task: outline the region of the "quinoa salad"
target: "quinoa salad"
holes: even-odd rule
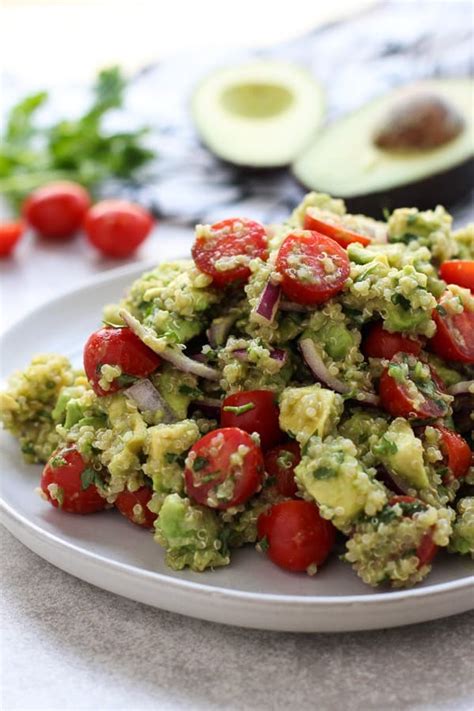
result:
[[[451,216],[440,206],[433,210],[397,209],[383,221],[348,213],[342,200],[310,192],[282,225],[266,225],[239,217],[197,227],[191,259],[160,264],[134,282],[120,303],[105,305],[102,322],[84,345],[83,369],[77,370],[62,354],[37,354],[23,371],[14,372],[0,398],[0,417],[4,427],[17,439],[26,462],[44,464],[38,491],[46,503],[66,514],[94,514],[114,507],[163,547],[169,568],[202,571],[231,564],[234,549],[250,544],[282,569],[301,574],[323,574],[326,559],[339,555],[368,586],[409,587],[426,578],[441,547],[453,555],[474,556],[474,379],[474,224],[453,232]]]

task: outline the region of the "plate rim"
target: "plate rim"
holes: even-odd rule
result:
[[[152,584],[158,584],[161,589],[170,593],[179,592],[189,598],[193,595],[208,595],[229,602],[260,606],[279,605],[287,611],[296,605],[303,608],[331,608],[336,611],[356,605],[362,611],[381,606],[385,609],[397,604],[427,598],[431,599],[457,592],[462,593],[474,588],[474,574],[453,580],[425,586],[399,590],[335,596],[327,595],[307,595],[255,592],[219,587],[212,584],[186,580],[155,571],[150,571],[91,551],[84,547],[64,540],[33,522],[5,500],[4,495],[0,492],[0,520],[17,539],[24,530],[26,538],[31,538],[51,548],[59,547],[63,551],[68,551],[91,566],[100,565],[103,569],[119,574],[129,582],[139,579]],[[66,298],[99,284],[137,275],[155,266],[159,262],[146,260],[108,270],[82,280],[74,286],[28,310],[17,320],[0,333],[0,348],[6,343],[24,323],[43,310],[48,310]],[[47,557],[26,542],[26,546],[42,557]],[[176,256],[175,260],[187,257]],[[200,615],[185,612],[196,617]],[[70,573],[80,578],[80,574]],[[175,612],[184,612],[178,608]],[[462,610],[456,609],[451,614]],[[402,621],[396,624],[407,624]],[[471,608],[464,606],[464,610]]]

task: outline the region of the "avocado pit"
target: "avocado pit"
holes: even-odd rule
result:
[[[460,135],[465,125],[464,119],[457,109],[446,99],[433,93],[423,92],[405,97],[396,103],[385,116],[374,136],[374,142],[377,147],[389,151],[423,151],[437,148],[448,143]]]

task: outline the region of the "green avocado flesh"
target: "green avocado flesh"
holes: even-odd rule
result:
[[[260,61],[217,71],[206,78],[198,87],[192,100],[192,113],[197,130],[204,144],[221,159],[238,165],[259,168],[280,167],[289,164],[315,134],[320,124],[324,110],[323,92],[318,83],[301,68],[276,61]]]
[[[376,208],[401,206],[400,199],[422,207],[441,202],[445,203],[447,194],[458,197],[469,189],[468,175],[472,175],[472,160],[474,153],[474,81],[467,79],[436,79],[423,81],[415,86],[403,87],[373,101],[357,111],[339,120],[320,133],[309,147],[301,153],[293,165],[294,175],[305,187],[338,195],[348,202],[350,209],[363,208],[372,214]],[[373,139],[394,106],[406,99],[410,92],[413,96],[425,93],[438,96],[450,105],[464,123],[459,135],[436,148],[420,150],[388,150],[377,147]],[[408,197],[402,190],[406,187],[410,188]]]

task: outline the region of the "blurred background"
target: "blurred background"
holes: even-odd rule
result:
[[[3,327],[41,301],[83,280],[93,273],[143,259],[151,261],[186,252],[192,240],[192,225],[239,214],[269,223],[283,219],[308,190],[344,186],[343,174],[358,161],[356,147],[367,138],[363,124],[351,132],[342,121],[352,110],[370,108],[374,99],[414,81],[473,77],[473,4],[470,0],[370,2],[344,0],[322,3],[294,0],[290,3],[244,0],[234,4],[211,0],[162,2],[158,0],[3,0],[0,21],[1,92],[0,219],[15,220],[24,195],[54,176],[81,180],[95,197],[122,197],[144,206],[158,221],[152,235],[126,259],[116,260],[94,249],[80,233],[71,240],[44,239],[28,228],[7,257],[0,260]],[[436,151],[443,157],[427,165],[423,150],[415,170],[402,168],[395,190],[379,190],[374,182],[363,189],[374,153],[373,146],[351,179],[361,194],[353,205],[377,217],[403,199],[428,207],[449,201],[458,224],[472,218],[472,145],[473,105],[472,82],[464,81],[440,109],[455,111],[461,132]],[[242,124],[272,127],[275,93],[255,90],[260,80],[241,74],[246,64],[263,62],[284,63],[291,71],[272,68],[263,81],[293,91],[294,116],[273,139],[275,152],[263,159],[256,146],[255,161],[246,152],[251,141],[265,143],[270,133],[261,141],[238,134]],[[227,67],[233,68],[232,82],[245,88],[225,106],[235,123],[226,127],[217,96],[227,80],[219,74]],[[97,77],[99,70],[116,66],[119,70],[103,77],[101,115],[95,127],[101,150],[91,144],[90,110],[97,111]],[[330,175],[330,157],[314,143],[333,125],[341,127]],[[25,109],[24,98],[45,91],[31,115]],[[300,132],[308,146],[309,164],[298,161]],[[229,136],[239,136],[236,151],[228,158]],[[295,144],[295,157],[281,154],[281,146]],[[264,125],[258,111],[270,111],[270,122]],[[442,181],[430,179],[440,171],[447,174]],[[12,129],[12,107],[20,105]],[[407,163],[392,153],[391,162]]]

